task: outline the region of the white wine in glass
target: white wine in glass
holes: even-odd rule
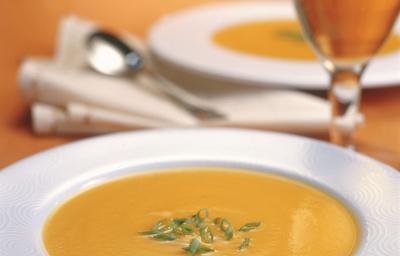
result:
[[[306,38],[311,44],[330,76],[329,98],[332,106],[332,115],[330,127],[330,136],[333,143],[345,146],[352,146],[352,136],[360,115],[358,111],[361,94],[360,78],[367,65],[369,60],[378,50],[388,36],[399,13],[400,5],[400,0],[294,0],[297,12]]]

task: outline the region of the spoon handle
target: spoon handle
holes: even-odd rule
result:
[[[88,57],[89,63],[93,69],[100,73],[108,75],[125,75],[131,73],[136,73],[142,68],[144,63],[143,58],[126,43],[116,36],[108,32],[98,31],[89,36],[87,40]],[[146,68],[148,73],[144,76],[141,76],[142,82],[153,85],[176,103],[182,107],[191,114],[200,119],[223,118],[224,116],[199,98],[174,84],[151,69],[151,61],[149,61]],[[113,60],[112,65],[109,65],[111,60]]]
[[[153,85],[172,100],[184,108],[186,111],[200,119],[204,119],[225,118],[225,115],[212,108],[208,104],[198,97],[192,94],[171,82],[167,79],[160,75],[153,72],[151,72],[150,75],[141,77],[142,82],[149,83]]]

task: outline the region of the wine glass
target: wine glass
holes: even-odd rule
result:
[[[344,146],[352,146],[352,136],[357,125],[360,121],[359,106],[361,94],[361,87],[360,83],[361,77],[370,59],[378,50],[388,35],[399,13],[400,5],[400,0],[294,0],[296,8],[305,37],[317,54],[330,77],[329,99],[331,103],[331,110],[332,114],[329,130],[331,141],[336,144]]]

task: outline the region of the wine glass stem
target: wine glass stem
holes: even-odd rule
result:
[[[356,70],[348,69],[342,70],[336,70],[330,73],[330,80],[331,78],[329,93],[329,99],[331,103],[331,118],[329,131],[331,142],[346,147],[351,147],[353,135],[358,123],[362,122],[362,116],[359,112],[359,107],[361,92],[360,78],[362,73],[363,68]]]

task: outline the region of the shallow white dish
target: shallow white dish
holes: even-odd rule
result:
[[[263,86],[279,85],[304,89],[326,89],[328,85],[328,76],[318,61],[311,61],[283,60],[249,55],[225,49],[216,45],[212,40],[212,35],[217,31],[231,25],[250,21],[284,19],[295,19],[296,15],[291,1],[283,2],[255,1],[257,2],[223,3],[208,5],[175,13],[161,19],[151,30],[149,34],[149,41],[150,49],[156,58],[182,69],[231,82]],[[400,50],[395,53],[383,56],[379,56],[373,59],[363,78],[363,86],[371,88],[400,85]],[[400,21],[395,28],[395,32],[400,33]]]
[[[31,256],[46,255],[41,238],[42,226],[49,213],[59,204],[82,189],[104,182],[112,178],[130,174],[134,172],[182,166],[223,166],[250,169],[275,173],[304,181],[321,188],[342,200],[354,212],[360,224],[362,233],[360,245],[355,255],[386,255],[391,256],[396,255],[400,248],[398,237],[400,225],[399,194],[400,174],[393,169],[361,155],[329,144],[296,136],[282,134],[233,129],[190,129],[186,130],[162,130],[122,133],[84,140],[49,150],[13,164],[0,172],[0,256]]]

